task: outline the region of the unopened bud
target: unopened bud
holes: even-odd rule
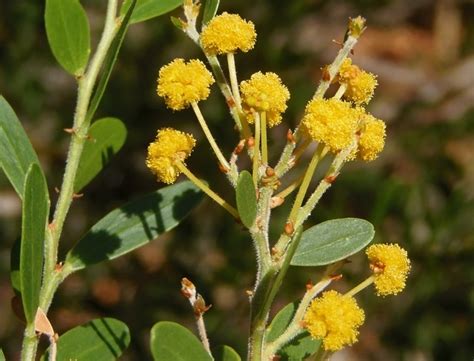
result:
[[[366,20],[366,19],[360,16],[357,17],[353,19],[351,18],[350,17],[349,22],[348,29],[349,35],[355,38],[358,38],[366,28],[365,26]]]

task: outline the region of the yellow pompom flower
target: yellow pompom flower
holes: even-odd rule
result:
[[[378,296],[394,295],[402,291],[405,287],[406,279],[410,269],[410,261],[405,250],[396,244],[377,244],[369,247],[366,251],[370,264],[370,268],[374,274],[374,282]]]
[[[267,124],[270,128],[279,124],[282,118],[281,115],[287,108],[286,103],[290,97],[290,93],[277,74],[270,72],[265,73],[257,72],[251,76],[249,80],[241,82],[240,87],[242,98],[242,103],[243,109],[246,114],[249,124],[254,122],[252,111],[259,112],[266,112],[267,116]]]
[[[155,141],[150,144],[148,148],[148,153],[146,161],[147,167],[157,176],[157,180],[169,184],[174,183],[181,172],[177,166],[177,162],[184,162],[185,159],[189,157],[196,143],[195,139],[191,134],[182,132],[171,128],[164,128],[159,130],[158,131]]]
[[[365,161],[371,161],[377,158],[379,154],[384,148],[386,132],[385,130],[386,128],[385,123],[381,120],[376,118],[369,114],[365,114],[361,123],[359,143],[358,150],[359,157]]]
[[[254,25],[251,21],[246,21],[236,14],[230,14],[225,12],[220,15],[213,18],[202,32],[201,35],[201,44],[206,54],[211,55],[233,53],[237,50],[247,52],[253,48],[256,40],[256,34]]]
[[[166,105],[173,110],[180,110],[188,107],[191,103],[206,99],[210,93],[210,85],[214,84],[214,79],[212,75],[206,68],[203,62],[193,59],[187,63],[182,59],[176,59],[164,66],[160,69],[158,77],[157,94],[164,98]]]
[[[323,293],[321,297],[315,299],[308,308],[304,317],[304,325],[314,339],[323,339],[323,346],[326,351],[336,351],[341,349],[346,345],[351,345],[357,341],[358,329],[363,323],[365,318],[364,312],[357,304],[356,300],[352,297],[343,295],[333,290],[331,290]]]
[[[357,130],[358,120],[360,116],[360,111],[351,107],[350,103],[335,99],[323,99],[317,98],[312,100],[307,104],[302,122],[304,127],[308,134],[314,141],[321,142],[328,146],[334,154],[349,146]]]
[[[368,103],[371,99],[378,83],[374,74],[362,70],[357,66],[352,64],[351,59],[347,58],[342,64],[338,74],[337,79],[340,84],[345,84],[347,88],[344,94],[344,98],[349,100],[359,105],[361,104]]]

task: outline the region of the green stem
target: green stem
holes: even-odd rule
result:
[[[236,68],[235,63],[235,58],[233,53],[228,53],[227,56],[228,68],[230,81],[233,95],[236,101],[237,106],[240,111],[241,111],[242,107],[241,106],[241,100],[239,88],[238,84]]]
[[[299,189],[289,216],[287,221],[294,224],[296,219],[297,214],[300,209],[309,186],[317,166],[320,160],[325,149],[324,144],[320,143],[317,148],[310,162],[306,171],[302,182]]]
[[[237,105],[238,103],[233,95],[224,73],[218,60],[216,56],[206,56],[214,75],[217,83],[224,97],[229,108],[231,114],[235,122],[237,127],[241,133],[243,138],[247,139],[251,137],[251,131],[248,123],[245,116],[239,109]]]
[[[229,164],[223,155],[212,134],[208,127],[206,122],[203,116],[197,103],[193,101],[191,104],[194,112],[205,135],[209,143],[217,158],[220,163],[225,169],[230,170],[230,166]]]
[[[28,325],[25,329],[22,346],[21,360],[35,360],[36,356],[37,349],[38,343],[38,336],[36,335],[34,322]]]
[[[259,177],[260,155],[260,147],[261,129],[260,127],[261,125],[259,113],[254,113],[255,133],[253,156],[253,163],[252,172],[254,184],[257,189]]]
[[[376,278],[372,275],[349,291],[344,295],[350,297],[351,297],[355,295],[373,283],[374,283],[375,279]]]
[[[230,213],[234,218],[239,219],[239,215],[238,211],[217,194],[213,191],[203,182],[190,171],[183,163],[178,161],[176,164],[182,173],[187,177],[197,186],[212,199]]]
[[[260,113],[261,133],[261,143],[262,163],[264,165],[268,165],[268,155],[267,134],[267,127],[266,116],[266,112],[262,112]]]
[[[257,285],[251,305],[251,318],[250,339],[248,361],[259,361],[264,360],[263,355],[265,347],[265,332],[271,306],[286,274],[293,256],[301,238],[302,232],[301,226],[295,232],[292,238],[292,242],[284,260],[281,264],[274,263],[265,274],[261,282]]]
[[[108,51],[119,27],[116,22],[117,6],[117,0],[109,0],[108,3],[103,32],[96,51],[85,74],[78,76],[78,95],[73,124],[73,132],[67,156],[66,165],[62,183],[52,222],[46,231],[45,244],[45,260],[43,284],[40,295],[40,306],[46,314],[55,292],[60,283],[64,278],[62,273],[55,268],[58,261],[58,247],[65,220],[72,202],[74,191],[74,184],[80,159],[89,128],[89,122],[86,117],[91,97],[98,75]],[[25,334],[24,347],[22,351],[22,361],[30,361],[35,359],[38,340],[36,336],[32,337],[30,328],[35,326],[28,325]]]

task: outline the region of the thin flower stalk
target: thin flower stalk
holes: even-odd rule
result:
[[[355,295],[372,284],[375,280],[375,277],[372,275],[346,293],[345,294],[346,296],[350,296],[351,297]]]
[[[239,215],[237,210],[223,199],[218,194],[213,191],[203,182],[190,171],[182,162],[178,161],[176,165],[185,176],[190,180],[205,193],[218,204],[230,213],[234,218],[239,219]]]
[[[252,166],[252,174],[255,187],[257,187],[259,178],[260,156],[260,151],[261,129],[261,124],[260,117],[259,113],[255,112],[254,115],[255,119],[254,124],[255,122],[255,139],[253,149],[254,149],[253,153]]]
[[[228,69],[231,86],[232,92],[235,99],[238,108],[240,112],[242,108],[241,105],[241,100],[238,82],[237,77],[237,73],[235,64],[235,60],[234,53],[228,53],[227,56]]]
[[[226,159],[222,153],[213,136],[207,125],[207,124],[203,116],[197,103],[193,101],[191,104],[194,112],[205,135],[210,145],[222,167],[226,169],[226,170],[230,170],[230,166]]]
[[[260,119],[261,127],[260,125],[261,131],[261,151],[262,157],[261,161],[263,165],[267,165],[268,163],[268,148],[267,131],[266,112],[260,112]]]

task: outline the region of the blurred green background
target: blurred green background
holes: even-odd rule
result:
[[[375,224],[378,241],[397,242],[408,250],[414,266],[404,293],[397,297],[378,298],[368,289],[357,298],[367,313],[358,344],[337,354],[333,360],[473,360],[474,352],[474,2],[449,0],[426,1],[388,0],[320,1],[312,0],[274,1],[222,0],[221,10],[236,12],[255,23],[258,34],[256,49],[236,57],[240,80],[259,70],[277,72],[292,92],[285,123],[270,132],[274,159],[283,145],[287,128],[296,124],[319,79],[321,67],[332,60],[339,46],[331,40],[342,40],[348,16],[364,15],[369,25],[355,50],[354,63],[378,75],[379,86],[368,110],[388,123],[387,146],[379,159],[372,163],[350,163],[307,223],[314,224],[333,217],[363,217]],[[206,199],[180,227],[131,254],[109,263],[97,265],[69,277],[60,288],[50,313],[54,327],[59,333],[97,316],[111,316],[125,321],[131,329],[132,343],[123,360],[149,360],[148,331],[157,320],[176,320],[194,329],[192,312],[179,291],[181,276],[190,278],[213,307],[205,316],[212,345],[227,344],[245,353],[249,310],[245,290],[252,289],[255,267],[252,245],[245,232],[220,209]],[[158,127],[171,126],[193,132],[200,142],[189,162],[191,170],[208,180],[222,195],[230,196],[230,188],[216,166],[191,111],[171,112],[155,94],[157,69],[177,57],[202,57],[197,48],[164,17],[131,26],[97,116],[117,116],[126,123],[129,133],[126,145],[106,170],[85,189],[84,197],[74,202],[61,245],[63,253],[104,214],[127,201],[160,187],[144,166],[146,150]],[[43,21],[43,1],[0,1],[0,91],[15,109],[29,135],[47,173],[52,199],[60,183],[69,138],[61,129],[71,126],[75,97],[75,81],[57,65],[48,48]],[[4,176],[0,173],[0,344],[9,360],[18,360],[23,326],[11,311],[10,301],[13,293],[9,283],[9,257],[12,244],[19,236],[21,205]],[[209,100],[202,104],[203,111],[225,153],[231,152],[237,141],[232,122],[216,87]],[[317,281],[320,269],[292,269],[276,304],[277,308],[302,296],[307,280]],[[362,254],[352,258],[336,288],[345,291],[369,274]],[[87,10],[95,42],[101,30],[105,1],[81,0]],[[280,230],[289,202],[275,212],[274,233]]]

